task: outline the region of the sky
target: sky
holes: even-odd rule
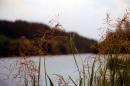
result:
[[[100,29],[102,26],[106,17],[106,13],[110,13],[110,14],[112,17],[112,19],[116,19],[121,16],[122,16],[126,9],[128,9],[130,5],[130,1],[128,0],[0,0],[0,19],[5,20],[9,20],[13,21],[18,20],[24,20],[28,21],[46,23],[44,24],[49,24],[49,21],[53,19],[54,20],[62,25],[64,30],[69,31],[74,31],[85,37],[91,38],[99,40],[102,34],[102,30]]]

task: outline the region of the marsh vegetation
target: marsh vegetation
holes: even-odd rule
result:
[[[3,33],[8,35],[10,34],[3,29],[0,31],[4,31],[1,34],[0,38],[3,40],[0,40],[0,45],[1,49],[0,56],[9,55],[11,54],[6,52],[13,52],[14,55],[17,55],[22,57],[22,59],[20,59],[19,63],[16,64],[14,68],[17,68],[17,71],[15,71],[15,78],[19,78],[22,83],[22,86],[40,86],[43,84],[40,79],[44,78],[44,85],[47,86],[54,86],[56,81],[58,86],[130,86],[130,54],[129,56],[130,48],[130,26],[129,13],[127,12],[124,16],[117,21],[115,25],[111,25],[111,20],[109,14],[107,14],[106,22],[107,26],[107,32],[105,36],[101,42],[97,43],[96,41],[84,38],[75,33],[67,33],[61,30],[57,27],[53,28],[52,30],[48,29],[46,29],[53,32],[54,33],[50,35],[50,34],[49,32],[41,33],[42,35],[36,36],[35,40],[31,38],[29,34],[23,33],[24,36],[20,38],[22,39],[13,38],[14,36],[13,34],[12,37],[13,41],[8,38],[9,37],[3,36]],[[54,81],[50,76],[47,70],[46,58],[41,58],[43,57],[41,56],[46,55],[49,53],[50,54],[59,54],[64,53],[62,54],[71,53],[73,60],[74,65],[75,63],[75,69],[77,73],[78,77],[79,78],[74,78],[70,75],[64,76],[60,74],[55,73],[54,76],[56,76],[58,80]],[[76,56],[76,54],[83,53],[85,52],[94,52],[99,54],[94,55],[94,58],[91,58],[91,63],[87,62],[82,59],[82,54],[81,56],[79,55],[80,61],[81,59],[80,66]],[[33,60],[30,60],[29,55],[39,55],[39,59],[36,64]],[[5,46],[6,42],[7,43],[14,45],[13,48],[9,46]],[[115,28],[115,30],[110,30],[111,28]],[[76,42],[80,41],[82,43],[81,44]],[[95,43],[92,47],[91,43]],[[41,72],[41,69],[45,70],[43,71],[45,72]],[[19,49],[19,52],[14,52]],[[50,28],[47,25],[46,28]],[[40,60],[44,59],[44,61]],[[66,69],[63,70],[66,71]],[[56,37],[51,37],[54,36]],[[85,41],[88,40],[90,41]],[[89,49],[88,51],[86,50]],[[63,64],[58,64],[61,65]]]

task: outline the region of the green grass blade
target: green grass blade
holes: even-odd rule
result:
[[[25,77],[24,82],[25,86],[28,86],[28,81]]]
[[[41,56],[39,59],[38,72],[38,86],[40,85],[40,76],[41,64]]]
[[[48,78],[50,83],[50,86],[54,86],[54,85],[50,77],[47,75]]]
[[[71,77],[69,75],[69,78],[75,86],[77,86],[77,85]]]
[[[85,68],[83,63],[83,80],[84,86],[85,86],[85,85],[86,81],[85,83],[86,79],[85,74]]]
[[[46,68],[45,57],[44,58],[44,75],[46,86],[47,86],[47,77]]]
[[[80,81],[79,86],[82,86],[83,82],[83,79],[81,77]]]
[[[90,82],[90,86],[93,86],[93,82],[94,74],[95,62],[95,58],[94,60],[91,71]]]
[[[34,75],[33,82],[33,86],[36,86],[35,76]],[[38,86],[39,86],[39,85],[38,84]]]
[[[72,53],[74,60],[75,63],[78,71],[79,73],[79,79],[81,79],[80,69],[79,68],[78,63],[74,54],[74,52],[73,47],[75,50],[74,46],[75,48],[72,38],[70,34],[70,47],[72,51]]]

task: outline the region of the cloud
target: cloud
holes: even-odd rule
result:
[[[116,2],[116,4],[119,8],[126,9],[129,7],[128,1],[126,0],[115,0]]]

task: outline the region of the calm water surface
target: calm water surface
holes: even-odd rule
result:
[[[59,56],[45,56],[46,68],[47,73],[51,78],[54,82],[56,86],[57,86],[57,82],[58,78],[55,74],[59,74],[63,76],[66,80],[68,80],[68,76],[72,76],[72,78],[76,79],[74,80],[78,80],[78,74],[74,59],[73,55],[63,55]],[[20,68],[20,66],[15,67],[17,66],[15,65],[18,65],[21,60],[22,59],[15,58],[11,59],[13,58],[6,58],[4,59],[0,59],[0,86],[19,86],[19,85],[21,86],[21,82],[19,78],[21,77],[17,75],[18,71],[18,68]],[[89,54],[81,54],[79,55],[75,55],[76,57],[76,59],[81,70],[82,68],[82,63],[86,64],[89,63],[91,65],[93,61],[93,58],[97,55]],[[41,86],[45,86],[44,73],[44,57],[42,57],[41,60],[41,77],[40,82]],[[31,57],[30,59],[35,62],[36,65],[38,65],[39,59],[39,57]]]

